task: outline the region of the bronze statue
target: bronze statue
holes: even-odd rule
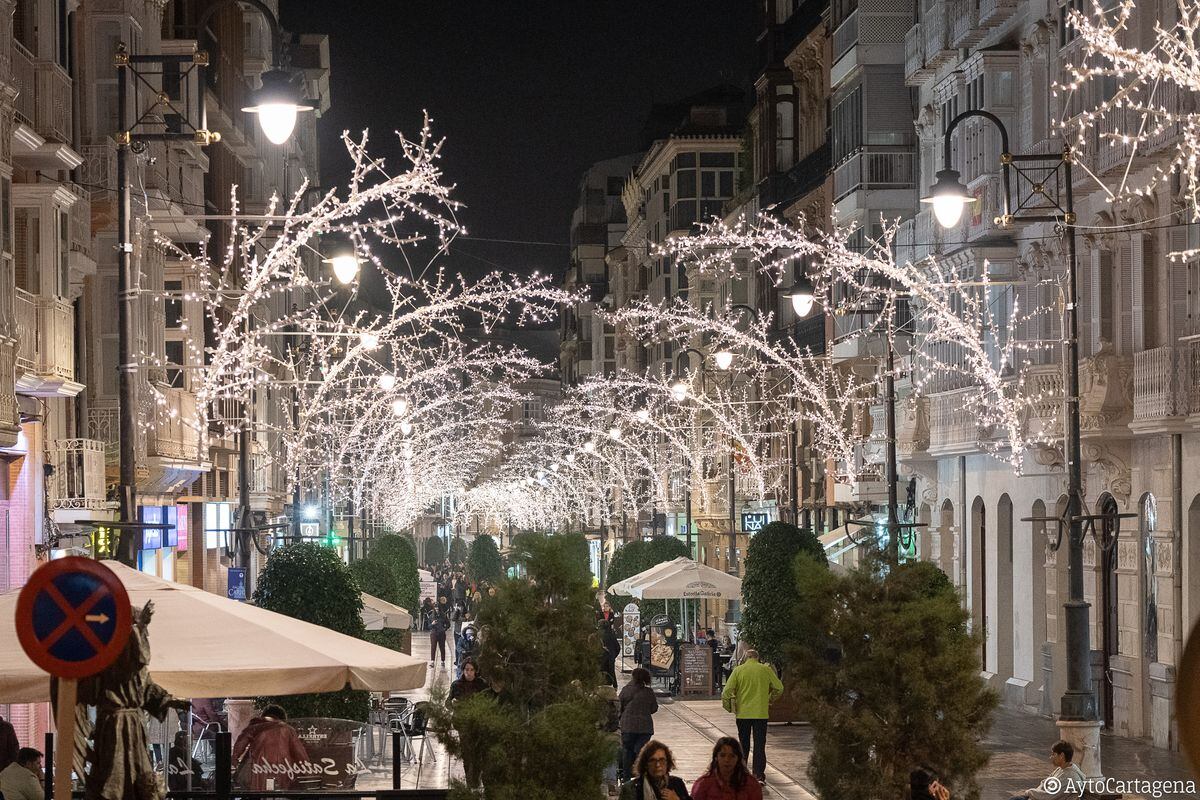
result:
[[[77,720],[86,719],[86,706],[96,706],[96,718],[86,756],[85,800],[162,800],[163,792],[150,759],[147,729],[141,712],[146,711],[161,721],[171,707],[185,713],[190,707],[189,701],[174,698],[152,680],[148,668],[150,651],[147,627],[153,614],[153,601],[149,602],[137,613],[128,643],[116,661],[99,674],[78,681]]]

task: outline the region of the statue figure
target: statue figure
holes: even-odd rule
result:
[[[146,711],[161,721],[170,707],[186,713],[190,707],[189,701],[174,698],[152,680],[148,669],[150,650],[147,628],[154,612],[151,600],[137,613],[127,645],[115,662],[99,674],[78,681],[77,717],[86,705],[96,706],[96,718],[86,759],[88,767],[85,783],[85,800],[162,800],[163,793],[150,760],[147,729],[141,712]]]

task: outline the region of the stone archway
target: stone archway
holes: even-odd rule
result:
[[[981,632],[983,636],[981,659],[983,669],[989,671],[988,655],[988,642],[991,632],[986,629],[987,585],[986,550],[987,537],[986,526],[986,509],[982,497],[977,496],[972,503],[971,518],[970,545],[964,556],[967,560],[970,585],[968,589],[973,630]]]
[[[994,588],[987,592],[990,601],[987,616],[992,629],[987,632],[995,659],[995,672],[1002,683],[1014,676],[1014,599],[1017,595],[1014,590],[1013,504],[1008,494],[1002,494],[997,504],[996,523],[994,527],[994,550],[981,552],[981,556],[987,561],[990,552],[995,552],[992,584]]]
[[[947,498],[942,504],[939,512],[940,516],[939,523],[940,540],[939,545],[939,566],[948,575],[955,586],[959,586],[959,572],[956,566],[956,529],[953,503]]]

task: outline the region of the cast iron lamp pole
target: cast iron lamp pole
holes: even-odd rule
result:
[[[921,200],[932,204],[935,215],[944,228],[957,226],[964,206],[971,198],[961,180],[960,173],[951,166],[951,136],[958,125],[967,118],[981,117],[993,123],[1000,132],[1003,203],[1002,215],[996,219],[997,225],[1010,225],[1014,214],[1028,207],[1019,199],[1017,208],[1012,208],[1012,170],[1030,183],[1029,200],[1035,202],[1034,213],[1020,215],[1026,221],[1055,223],[1065,235],[1068,247],[1065,328],[1063,342],[1067,416],[1065,451],[1068,477],[1068,500],[1065,520],[1056,520],[1061,527],[1067,527],[1069,596],[1064,606],[1066,627],[1067,686],[1061,700],[1060,725],[1066,739],[1080,741],[1079,732],[1088,738],[1082,742],[1094,748],[1091,775],[1101,774],[1096,699],[1092,687],[1091,655],[1089,637],[1089,604],[1084,598],[1083,542],[1088,528],[1095,535],[1094,516],[1085,515],[1083,507],[1079,371],[1076,218],[1073,201],[1072,168],[1074,157],[1069,145],[1060,153],[1013,155],[1010,150],[1007,130],[999,118],[983,110],[969,110],[958,115],[949,124],[944,135],[943,165],[930,196]],[[1121,517],[1112,512],[1104,518],[1106,539],[1100,546],[1113,546]],[[1047,189],[1058,170],[1062,169],[1061,197],[1051,197]],[[1032,176],[1023,173],[1021,165],[1028,163],[1039,170]],[[1106,538],[1111,523],[1112,539]],[[1047,204],[1053,213],[1046,213]]]

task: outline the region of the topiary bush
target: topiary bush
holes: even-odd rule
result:
[[[771,663],[781,670],[785,668],[787,649],[797,635],[795,616],[800,598],[793,571],[797,554],[805,553],[817,564],[825,566],[827,562],[824,549],[815,533],[785,522],[772,522],[752,537],[747,549],[742,587],[742,624],[740,636],[758,650],[763,661]]]
[[[350,571],[335,550],[310,542],[288,544],[273,552],[258,577],[252,599],[259,607],[322,626],[361,639],[366,637],[361,615],[363,609],[359,588]],[[284,696],[263,699],[280,704],[292,717],[328,717],[365,721],[368,713],[368,692],[344,689],[337,692]]]
[[[670,561],[680,556],[688,556],[687,545],[675,536],[660,535],[648,540],[638,540],[626,543],[615,550],[607,571],[607,582],[609,586],[664,562]],[[667,613],[667,602],[662,600],[637,600],[629,596],[609,594],[610,603],[619,614],[630,601],[636,603],[644,620],[656,615]]]
[[[449,562],[456,567],[461,567],[465,565],[467,554],[467,547],[465,542],[460,536],[454,536],[450,543],[449,549],[447,555]]]
[[[394,534],[386,534],[373,540],[365,557],[352,563],[350,569],[362,591],[408,610],[416,617],[418,613],[420,587],[416,554],[410,539]],[[405,631],[390,628],[377,631],[369,631],[364,635],[368,641],[399,651],[405,651]]]
[[[495,584],[503,575],[503,565],[501,555],[494,539],[489,535],[481,534],[476,536],[469,547],[466,563],[466,568],[468,579],[477,584]]]
[[[424,551],[425,555],[424,562],[427,567],[432,568],[437,568],[443,565],[446,560],[446,552],[445,545],[442,539],[435,535],[426,539],[424,545]]]

